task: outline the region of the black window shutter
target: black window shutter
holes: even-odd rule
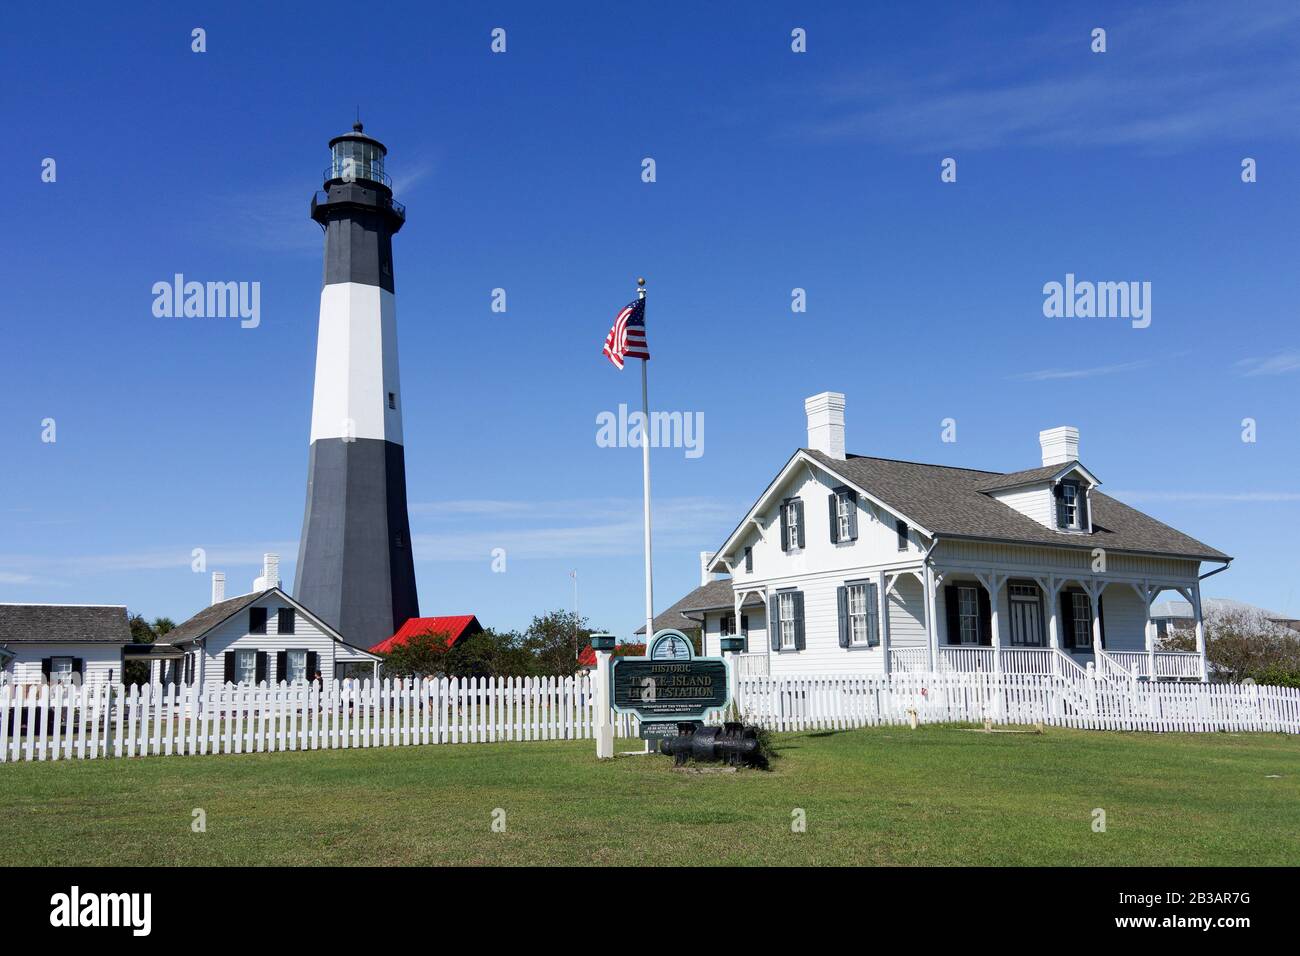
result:
[[[839,646],[843,648],[849,647],[850,641],[850,634],[848,608],[848,595],[846,586],[838,586],[837,591]]]
[[[277,651],[276,666],[277,671],[276,676],[277,682],[283,682],[288,679],[287,672],[287,651]]]
[[[832,492],[829,496],[830,542],[834,544],[839,542],[839,532],[837,506],[839,497],[838,492]]]
[[[949,584],[945,586],[946,619],[947,633],[947,643],[951,645],[960,644],[961,640],[960,623],[960,600],[958,586]]]
[[[1056,501],[1056,523],[1058,528],[1067,528],[1067,521],[1063,487],[1061,483],[1057,483],[1054,487],[1054,494]]]
[[[279,608],[277,616],[277,631],[281,634],[293,634],[295,631],[295,614],[293,608]]]
[[[72,670],[75,675],[83,675],[84,671],[84,659],[80,658],[73,658],[72,665]]]
[[[257,651],[255,661],[255,682],[259,684],[268,680],[268,656],[267,652]]]
[[[256,634],[265,634],[267,630],[267,623],[268,613],[266,607],[255,607],[250,609],[249,616],[249,633]]]
[[[992,641],[991,626],[991,608],[989,594],[985,588],[981,586],[977,590],[978,594],[979,624],[979,643],[984,646],[991,646]]]
[[[1066,649],[1073,649],[1076,645],[1073,606],[1073,591],[1063,590],[1060,596],[1060,636],[1061,646]]]
[[[880,642],[880,629],[882,624],[879,618],[879,589],[877,584],[867,584],[867,599],[870,603],[868,610],[868,646],[878,646]]]
[[[47,657],[42,659],[41,666],[43,677],[48,681],[51,675],[52,667],[52,658]]]
[[[770,646],[773,651],[779,651],[781,647],[780,638],[779,607],[779,600],[778,596],[772,596],[769,601],[767,626]]]
[[[745,560],[745,570],[748,574],[753,572],[753,567],[752,548],[747,546],[744,550]]]
[[[793,593],[795,633],[795,650],[805,650],[804,603],[802,592],[797,591]],[[800,525],[802,539],[802,521]]]
[[[1097,616],[1099,621],[1100,641],[1102,650],[1106,648],[1105,628],[1104,605],[1104,597],[1099,595],[1097,602]]]
[[[232,684],[235,680],[235,651],[228,651],[224,653],[224,681]]]
[[[804,503],[800,500],[796,500],[795,503],[797,519],[797,546],[802,550],[805,546],[805,531],[806,525],[804,509]]]
[[[308,680],[313,680],[319,667],[318,660],[318,653],[313,651],[307,651],[307,671],[306,676]]]
[[[1079,526],[1081,530],[1087,530],[1089,526],[1088,502],[1086,492],[1082,485],[1076,487],[1076,498]]]
[[[789,551],[788,518],[787,510],[789,502],[788,500],[783,502],[780,508],[779,522],[780,532],[780,544],[782,551]]]
[[[897,544],[898,550],[906,550],[908,546],[908,538],[909,528],[907,522],[900,520],[896,520],[896,524]]]
[[[848,498],[850,503],[849,518],[849,540],[856,541],[858,536],[857,513],[857,492],[850,490],[844,492]]]
[[[749,620],[747,614],[741,614],[741,636],[747,640],[749,628]]]

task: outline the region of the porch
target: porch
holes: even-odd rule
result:
[[[1151,653],[1122,651],[1076,652],[1068,653],[1048,647],[1031,648],[973,647],[940,645],[934,671],[950,673],[1000,673],[1035,675],[1059,675],[1073,665],[1078,668],[1095,667],[1103,676],[1128,679],[1146,679],[1167,680],[1201,680],[1202,656],[1194,652],[1155,651]],[[927,648],[891,648],[891,670],[900,673],[916,673],[930,670]]]

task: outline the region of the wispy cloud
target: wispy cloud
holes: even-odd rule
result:
[[[1013,380],[1026,381],[1050,381],[1070,379],[1081,379],[1116,374],[1145,368],[1151,364],[1148,359],[1129,362],[1088,368],[1074,369],[1053,368],[1021,373],[1009,377]]]
[[[1235,367],[1240,374],[1248,377],[1278,375],[1300,370],[1300,350],[1290,349],[1271,356],[1246,358],[1235,363]]]
[[[1300,492],[1272,491],[1217,492],[1195,491],[1134,490],[1115,490],[1108,493],[1113,497],[1127,502],[1154,501],[1200,503],[1277,503],[1300,502]]]
[[[1300,29],[1300,6],[1289,2],[1252,3],[1249,17],[1231,5],[1214,2],[1164,5],[1107,18],[1108,53],[1089,53],[1089,35],[1074,19],[1061,21],[1016,47],[1017,53],[990,63],[984,46],[964,60],[949,58],[940,68],[921,76],[901,69],[878,68],[869,75],[846,77],[824,90],[825,111],[809,123],[813,135],[876,140],[919,151],[993,148],[1009,144],[1068,147],[1126,145],[1165,151],[1232,137],[1256,137],[1261,129],[1292,136],[1300,126],[1300,63],[1292,54]]]
[[[512,501],[475,499],[414,504],[411,510],[417,525],[425,523],[436,526],[412,532],[415,555],[419,561],[489,561],[494,548],[504,548],[508,559],[553,559],[580,556],[633,556],[641,553],[641,501],[637,497],[576,500]],[[660,498],[654,502],[653,519],[656,545],[669,548],[708,544],[729,531],[739,507],[739,502],[703,497]]]
[[[196,545],[181,546],[162,546],[124,552],[83,555],[58,556],[10,553],[0,554],[0,584],[24,584],[78,579],[108,573],[190,569],[193,559],[192,552]],[[297,542],[280,541],[253,545],[221,545],[204,548],[207,570],[222,570],[260,566],[263,554],[269,552],[279,553],[283,559],[296,557]]]

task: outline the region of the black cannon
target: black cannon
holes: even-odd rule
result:
[[[737,722],[728,722],[721,726],[701,726],[691,723],[678,724],[679,736],[663,738],[660,743],[660,752],[675,757],[675,765],[682,766],[689,760],[704,762],[720,761],[732,766],[749,766],[766,767],[767,759],[759,745],[757,728]]]

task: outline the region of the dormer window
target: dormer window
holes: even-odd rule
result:
[[[787,552],[803,548],[805,543],[804,520],[804,510],[802,501],[798,498],[788,498],[782,504],[780,515],[781,546],[783,551]]]
[[[1056,525],[1060,530],[1071,531],[1088,531],[1088,515],[1086,490],[1078,480],[1062,480],[1055,486],[1056,510]]]

